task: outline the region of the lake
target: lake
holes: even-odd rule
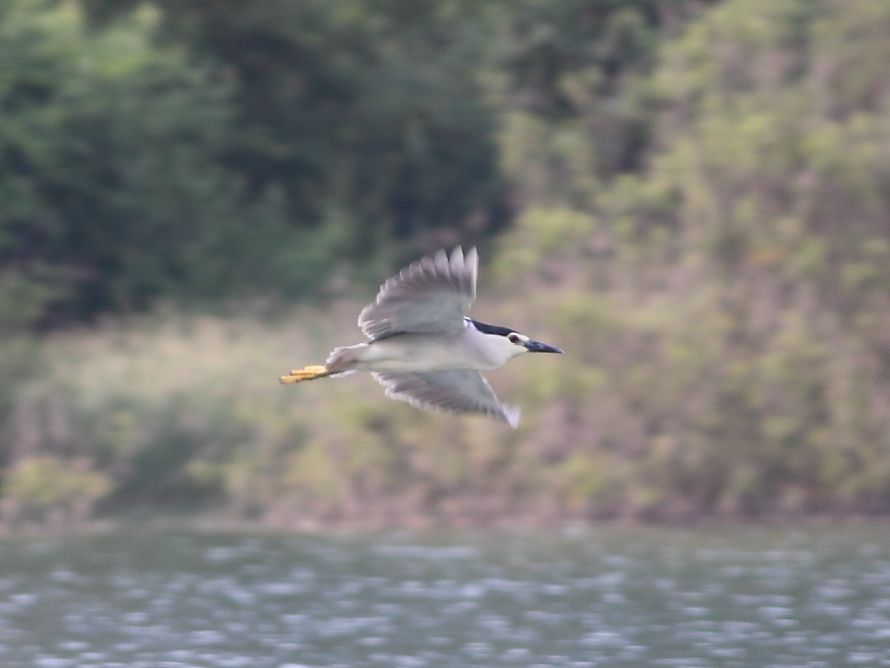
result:
[[[7,537],[0,540],[0,665],[4,668],[218,667],[273,668],[334,667],[619,667],[890,666],[890,527],[875,522],[849,525],[809,525],[803,528],[738,526],[689,529],[611,527],[547,532],[392,533],[315,536],[145,528],[71,537]]]

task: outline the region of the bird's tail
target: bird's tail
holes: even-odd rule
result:
[[[300,369],[294,369],[279,378],[280,382],[284,384],[291,384],[328,377],[344,376],[354,372],[353,365],[361,359],[359,351],[367,346],[367,344],[359,344],[352,346],[338,347],[331,352],[324,365],[308,365]]]

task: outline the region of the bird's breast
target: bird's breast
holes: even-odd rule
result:
[[[417,372],[468,369],[484,370],[493,367],[483,358],[459,335],[400,334],[370,343],[363,356],[362,362],[366,369],[372,371]]]

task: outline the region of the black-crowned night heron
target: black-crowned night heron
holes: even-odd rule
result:
[[[359,314],[358,325],[369,341],[358,345],[334,348],[324,365],[310,365],[281,377],[281,383],[290,384],[331,376],[340,376],[356,371],[368,371],[385,387],[387,396],[423,409],[481,413],[503,420],[515,428],[518,423],[520,410],[499,401],[480,371],[499,368],[512,358],[526,352],[543,353],[562,353],[560,349],[534,340],[508,327],[489,325],[465,316],[476,295],[478,256],[474,247],[465,255],[458,246],[449,257],[444,250],[411,264],[382,285],[375,301],[367,305]]]

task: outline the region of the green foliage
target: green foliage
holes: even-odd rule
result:
[[[652,145],[653,116],[656,108],[649,83],[644,76],[653,67],[660,42],[695,11],[701,3],[673,2],[668,10],[663,3],[646,0],[621,1],[573,0],[554,3],[525,0],[506,4],[496,28],[499,37],[493,48],[499,68],[497,92],[503,112],[501,139],[503,162],[513,184],[536,203],[556,202],[587,208],[592,206],[606,179],[640,169]]]
[[[222,500],[233,515],[281,523],[309,522],[321,519],[361,519],[368,522],[407,521],[433,516],[456,518],[474,512],[471,502],[454,496],[454,489],[482,490],[489,472],[509,451],[510,434],[482,419],[460,427],[447,417],[422,414],[406,406],[396,407],[372,390],[373,381],[318,384],[308,392],[295,392],[274,382],[284,364],[325,355],[325,342],[309,340],[304,323],[317,315],[304,311],[276,325],[262,325],[250,320],[176,318],[151,326],[145,322],[67,337],[48,353],[47,366],[53,371],[31,383],[10,436],[16,442],[28,441],[40,452],[67,450],[77,452],[106,474],[111,485],[104,505],[111,509],[143,503],[191,505]],[[452,447],[447,450],[427,437],[442,427]],[[490,452],[475,452],[471,445],[483,437],[494,445]],[[342,319],[344,330],[354,319],[354,303]]]
[[[367,257],[369,251],[387,253],[390,245],[427,245],[429,236],[452,236],[455,229],[476,236],[505,222],[493,140],[494,118],[483,103],[476,74],[486,37],[486,9],[463,1],[415,3],[311,0],[298,2],[275,0],[255,4],[228,0],[210,5],[159,0],[167,39],[185,47],[196,62],[215,62],[231,84],[235,121],[228,131],[223,162],[246,181],[248,197],[271,189],[283,194],[288,220],[305,228],[324,224],[331,208],[349,217],[349,237],[340,250],[356,261]],[[112,16],[137,3],[94,0],[85,3],[100,17]]]
[[[21,389],[40,366],[37,345],[24,334],[7,330],[0,339],[0,376],[4,381],[0,386],[0,466],[8,463],[11,447],[7,431],[10,415],[18,401]]]
[[[45,455],[21,459],[12,467],[6,471],[3,477],[3,498],[0,504],[0,514],[5,522],[11,525],[20,525],[34,523],[59,527],[69,526],[87,518],[96,502],[107,492],[110,486],[108,479],[103,473],[90,469],[83,460],[67,461],[51,456]]]
[[[890,85],[886,76],[890,5],[862,0],[727,0],[721,3],[578,0],[563,2],[222,2],[48,2],[17,0],[1,9],[0,54],[12,65],[0,75],[0,258],[0,323],[26,351],[25,327],[54,317],[138,306],[164,295],[256,294],[259,286],[298,296],[335,268],[380,269],[413,247],[474,240],[498,229],[504,183],[518,215],[484,254],[480,317],[512,325],[568,351],[561,359],[530,356],[491,376],[498,393],[526,409],[517,432],[481,419],[431,415],[386,401],[367,378],[282,388],[273,381],[288,365],[322,359],[332,345],[348,344],[358,302],[280,316],[276,323],[168,314],[50,338],[40,344],[48,371],[19,390],[4,385],[10,464],[18,452],[78,454],[106,476],[108,507],[137,502],[218,503],[233,515],[289,525],[335,521],[371,524],[486,523],[507,517],[536,520],[629,516],[649,518],[841,511],[890,511]],[[32,363],[4,341],[0,362],[14,376]]]
[[[676,40],[664,44],[662,61],[646,84],[662,108],[652,136],[659,149],[638,175],[608,179],[591,190],[588,177],[559,171],[562,188],[550,208],[530,210],[505,240],[504,260],[512,290],[531,291],[543,283],[559,299],[538,303],[550,322],[566,321],[555,340],[586,355],[603,379],[578,396],[586,370],[576,369],[560,379],[562,411],[578,417],[584,454],[568,455],[565,476],[586,493],[591,513],[607,507],[598,489],[620,490],[622,508],[647,516],[681,516],[696,512],[755,514],[833,509],[885,510],[890,486],[886,465],[890,418],[885,399],[890,388],[887,337],[875,327],[887,325],[889,264],[886,257],[889,215],[886,122],[890,91],[885,76],[867,64],[883,56],[886,43],[878,37],[890,14],[869,3],[749,2],[727,2],[705,13]],[[593,191],[596,217],[564,207],[578,207],[580,190]],[[863,37],[855,48],[840,48],[854,33]]]
[[[230,294],[264,281],[261,271],[269,237],[293,246],[300,240],[282,221],[282,214],[271,199],[247,208],[239,203],[236,181],[217,164],[231,116],[226,87],[214,81],[207,72],[189,65],[177,49],[154,47],[152,40],[159,17],[148,7],[97,33],[89,29],[76,3],[51,3],[17,0],[4,8],[0,53],[7,66],[0,87],[0,104],[5,109],[0,126],[0,181],[4,205],[0,210],[0,256],[6,269],[5,294],[16,291],[17,314],[29,321],[56,321],[114,309],[141,308],[159,296],[180,291],[197,295]],[[221,251],[239,243],[243,253],[233,268]],[[246,232],[240,218],[255,218],[251,235]]]
[[[363,3],[289,2],[200,4],[13,0],[0,9],[0,109],[0,306],[15,298],[17,318],[52,326],[102,313],[141,310],[166,297],[192,303],[264,293],[280,297],[303,297],[320,291],[341,258],[361,264],[411,245],[426,244],[455,225],[478,237],[505,220],[496,170],[492,114],[483,106],[470,59],[456,57],[481,43],[477,30],[460,39],[456,50],[440,41],[459,21],[444,8],[430,4],[407,13],[398,5],[370,8]]]

